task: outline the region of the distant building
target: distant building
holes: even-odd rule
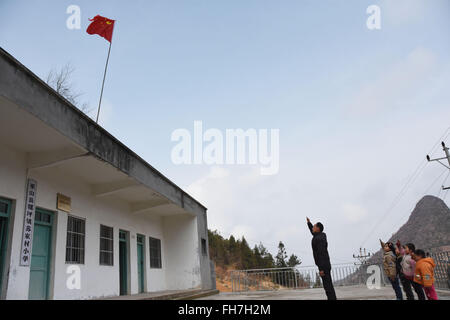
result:
[[[212,288],[210,264],[208,249],[206,208],[186,193],[58,94],[6,52],[0,48],[0,282],[2,299],[86,299],[174,289]]]

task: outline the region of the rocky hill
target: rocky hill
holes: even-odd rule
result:
[[[403,245],[409,242],[415,244],[416,248],[428,251],[436,250],[436,248],[450,245],[450,210],[443,200],[434,196],[426,195],[417,203],[408,220],[390,239],[381,239],[385,242],[390,241],[394,243],[399,239]],[[368,260],[369,263],[376,263],[381,261],[381,248],[375,255]]]

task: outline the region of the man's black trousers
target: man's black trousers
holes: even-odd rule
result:
[[[331,274],[331,269],[327,269],[329,270],[323,270],[324,272],[324,276],[321,277],[322,279],[323,286],[327,296],[328,300],[336,300],[336,296],[334,288],[332,281]]]

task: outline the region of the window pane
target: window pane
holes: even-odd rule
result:
[[[113,265],[113,229],[114,228],[101,225],[100,226],[100,256],[99,260],[101,265]]]
[[[5,213],[6,214],[8,210],[8,205],[6,203],[0,202],[0,211],[1,213]]]
[[[66,262],[84,264],[84,257],[85,235],[84,231],[85,229],[85,220],[84,220],[69,216],[68,218],[67,231],[66,254]],[[47,219],[46,216],[42,218]]]
[[[151,238],[150,236],[149,240],[150,254],[150,260],[151,268],[161,268],[162,264],[161,263],[161,240],[159,239]]]

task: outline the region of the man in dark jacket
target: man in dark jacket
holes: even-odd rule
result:
[[[323,231],[323,225],[319,222],[313,226],[308,217],[307,220],[307,224],[310,231],[313,236],[312,243],[313,254],[315,262],[318,268],[328,300],[336,300],[336,296],[332,281],[331,274],[331,267],[330,260],[327,248],[328,247],[326,234]]]

